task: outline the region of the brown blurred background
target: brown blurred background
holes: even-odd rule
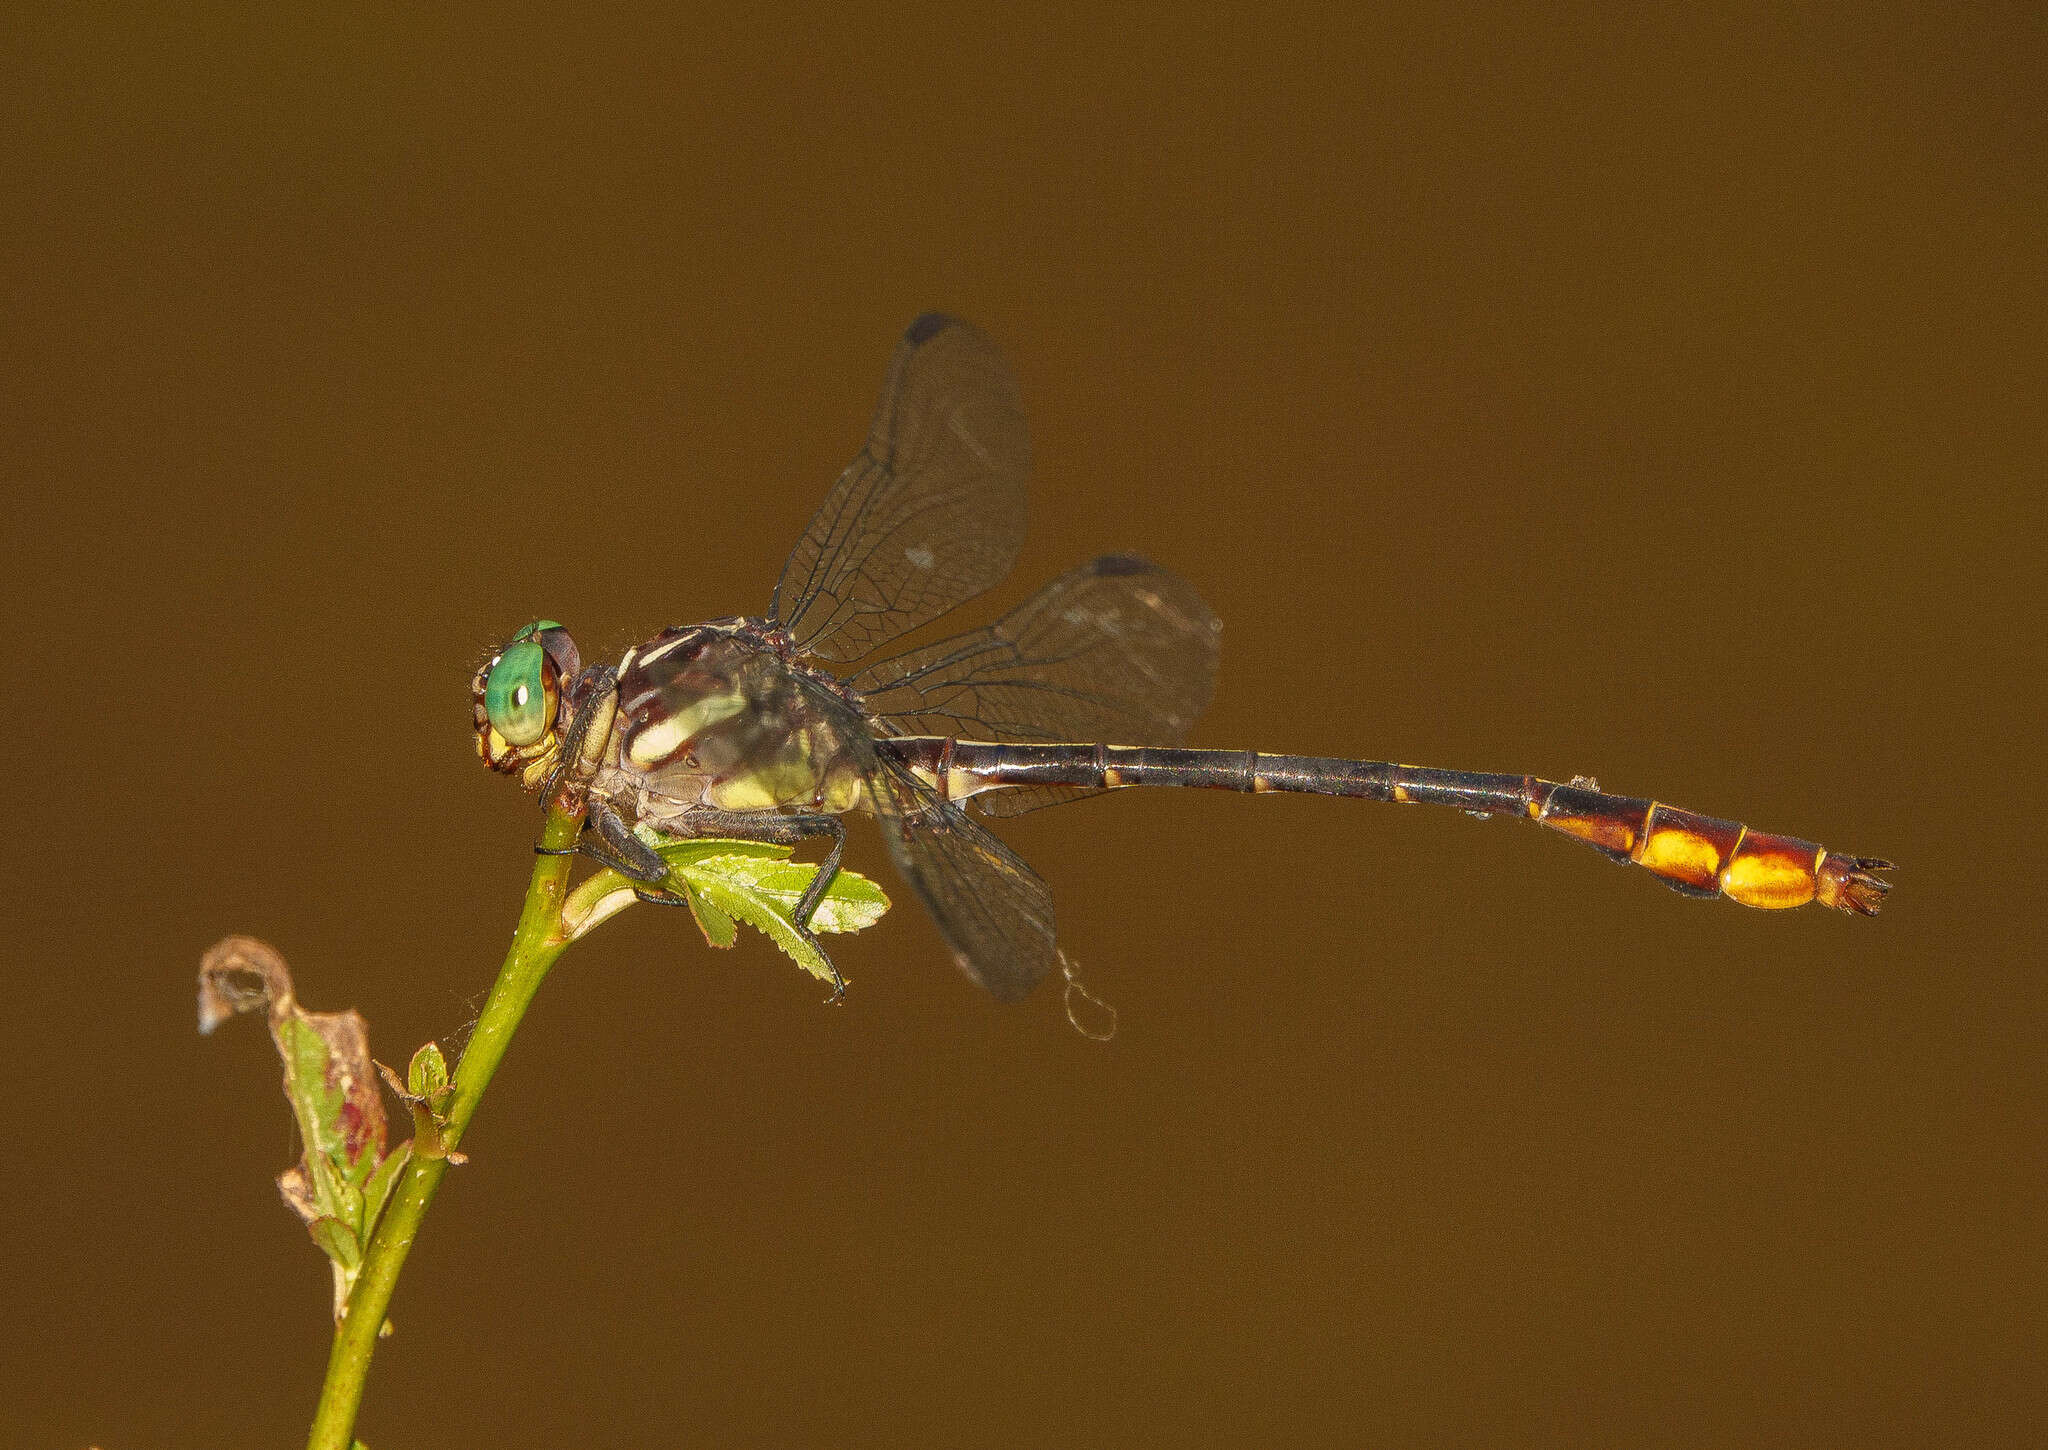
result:
[[[842,1009],[756,937],[714,955],[678,915],[633,911],[570,953],[528,1019],[401,1284],[360,1429],[372,1446],[2035,1442],[2042,1430],[2044,996],[2038,939],[2044,138],[2039,10],[1972,6],[1968,22],[1823,10],[1667,24],[1624,5],[1548,23],[1446,7],[1370,21],[1137,17],[1085,26],[948,11],[807,25],[651,12],[601,29],[522,25],[488,6],[439,19],[16,21],[0,86],[7,292],[0,374],[15,750],[0,1446],[296,1445],[326,1354],[327,1271],[270,1186],[295,1151],[261,1028],[193,1033],[193,968],[220,933],[255,931],[287,953],[309,1006],[361,1008],[387,1061],[468,1021],[509,937],[537,816],[471,754],[468,674],[494,639],[545,612],[607,656],[665,624],[763,608],[785,551],[858,439],[896,332],[931,306],[976,319],[1015,360],[1035,429],[1035,519],[1024,561],[991,610],[1087,554],[1131,547],[1185,572],[1227,620],[1222,689],[1201,742],[1573,775],[1903,863],[1878,921],[1694,903],[1526,826],[1350,803],[1154,792],[1030,816],[1004,833],[1053,883],[1066,944],[1124,1024],[1106,1048],[1069,1031],[1055,990],[999,1010],[957,976],[913,902],[836,952],[854,987]],[[855,825],[849,861],[895,887],[870,826]]]

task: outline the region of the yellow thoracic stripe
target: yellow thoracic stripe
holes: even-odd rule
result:
[[[641,729],[632,739],[628,757],[631,764],[643,770],[651,770],[666,760],[686,741],[703,730],[744,712],[749,704],[738,692],[708,696]]]

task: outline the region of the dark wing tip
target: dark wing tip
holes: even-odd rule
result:
[[[1157,572],[1159,567],[1144,557],[1133,554],[1113,554],[1099,557],[1091,561],[1087,568],[1096,576],[1126,576]]]
[[[956,965],[976,985],[983,989],[997,1002],[1006,1005],[1016,1004],[1028,998],[1048,973],[1051,965],[1049,961],[1043,964],[1004,962],[998,971],[984,971],[967,955],[956,950],[953,954]]]
[[[940,312],[927,312],[917,317],[904,332],[904,340],[914,346],[922,345],[941,332],[953,326],[961,325],[958,319]]]

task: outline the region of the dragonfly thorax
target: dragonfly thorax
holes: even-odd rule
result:
[[[695,806],[742,812],[792,809],[841,813],[861,803],[861,778],[848,741],[816,701],[818,691],[836,692],[838,683],[789,660],[770,629],[755,621],[737,620],[672,628],[633,650],[620,663],[615,720],[592,789],[603,797],[634,801],[643,819],[683,813]]]

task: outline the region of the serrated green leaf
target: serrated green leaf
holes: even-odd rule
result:
[[[734,946],[737,940],[738,928],[732,917],[714,905],[688,876],[678,874],[686,888],[691,911],[708,944],[716,948],[725,949]]]
[[[762,932],[790,958],[820,980],[834,982],[837,976],[824,954],[796,930],[792,912],[816,874],[812,864],[787,860],[781,855],[751,852],[706,855],[680,872],[696,896],[726,916],[744,921]],[[872,924],[888,909],[888,898],[872,881],[842,869],[820,902],[811,924],[814,931],[855,931]]]
[[[713,877],[748,890],[774,905],[783,916],[790,916],[817,873],[810,863],[718,854],[698,862],[686,875],[695,883]],[[873,881],[842,868],[821,899],[810,923],[815,932],[855,932],[874,924],[889,907],[889,899]]]
[[[759,930],[796,963],[821,981],[834,982],[836,977],[834,970],[821,952],[797,933],[791,920],[773,901],[754,892],[744,883],[708,877],[694,881],[695,888],[714,906],[728,916],[743,921]]]
[[[350,1279],[361,1264],[361,1245],[353,1229],[341,1220],[330,1215],[314,1219],[308,1225],[308,1231],[314,1242]]]
[[[836,977],[828,961],[796,931],[791,913],[817,873],[814,864],[792,860],[791,845],[717,838],[683,839],[670,838],[644,824],[635,828],[635,835],[664,858],[672,868],[667,888],[686,897],[705,941],[718,948],[733,945],[741,921],[766,934],[782,951],[823,981]],[[888,896],[873,881],[842,867],[819,904],[810,924],[815,932],[853,932],[874,924],[890,907]],[[635,900],[635,884],[612,870],[599,871],[571,891],[563,905],[564,934],[574,941]]]

